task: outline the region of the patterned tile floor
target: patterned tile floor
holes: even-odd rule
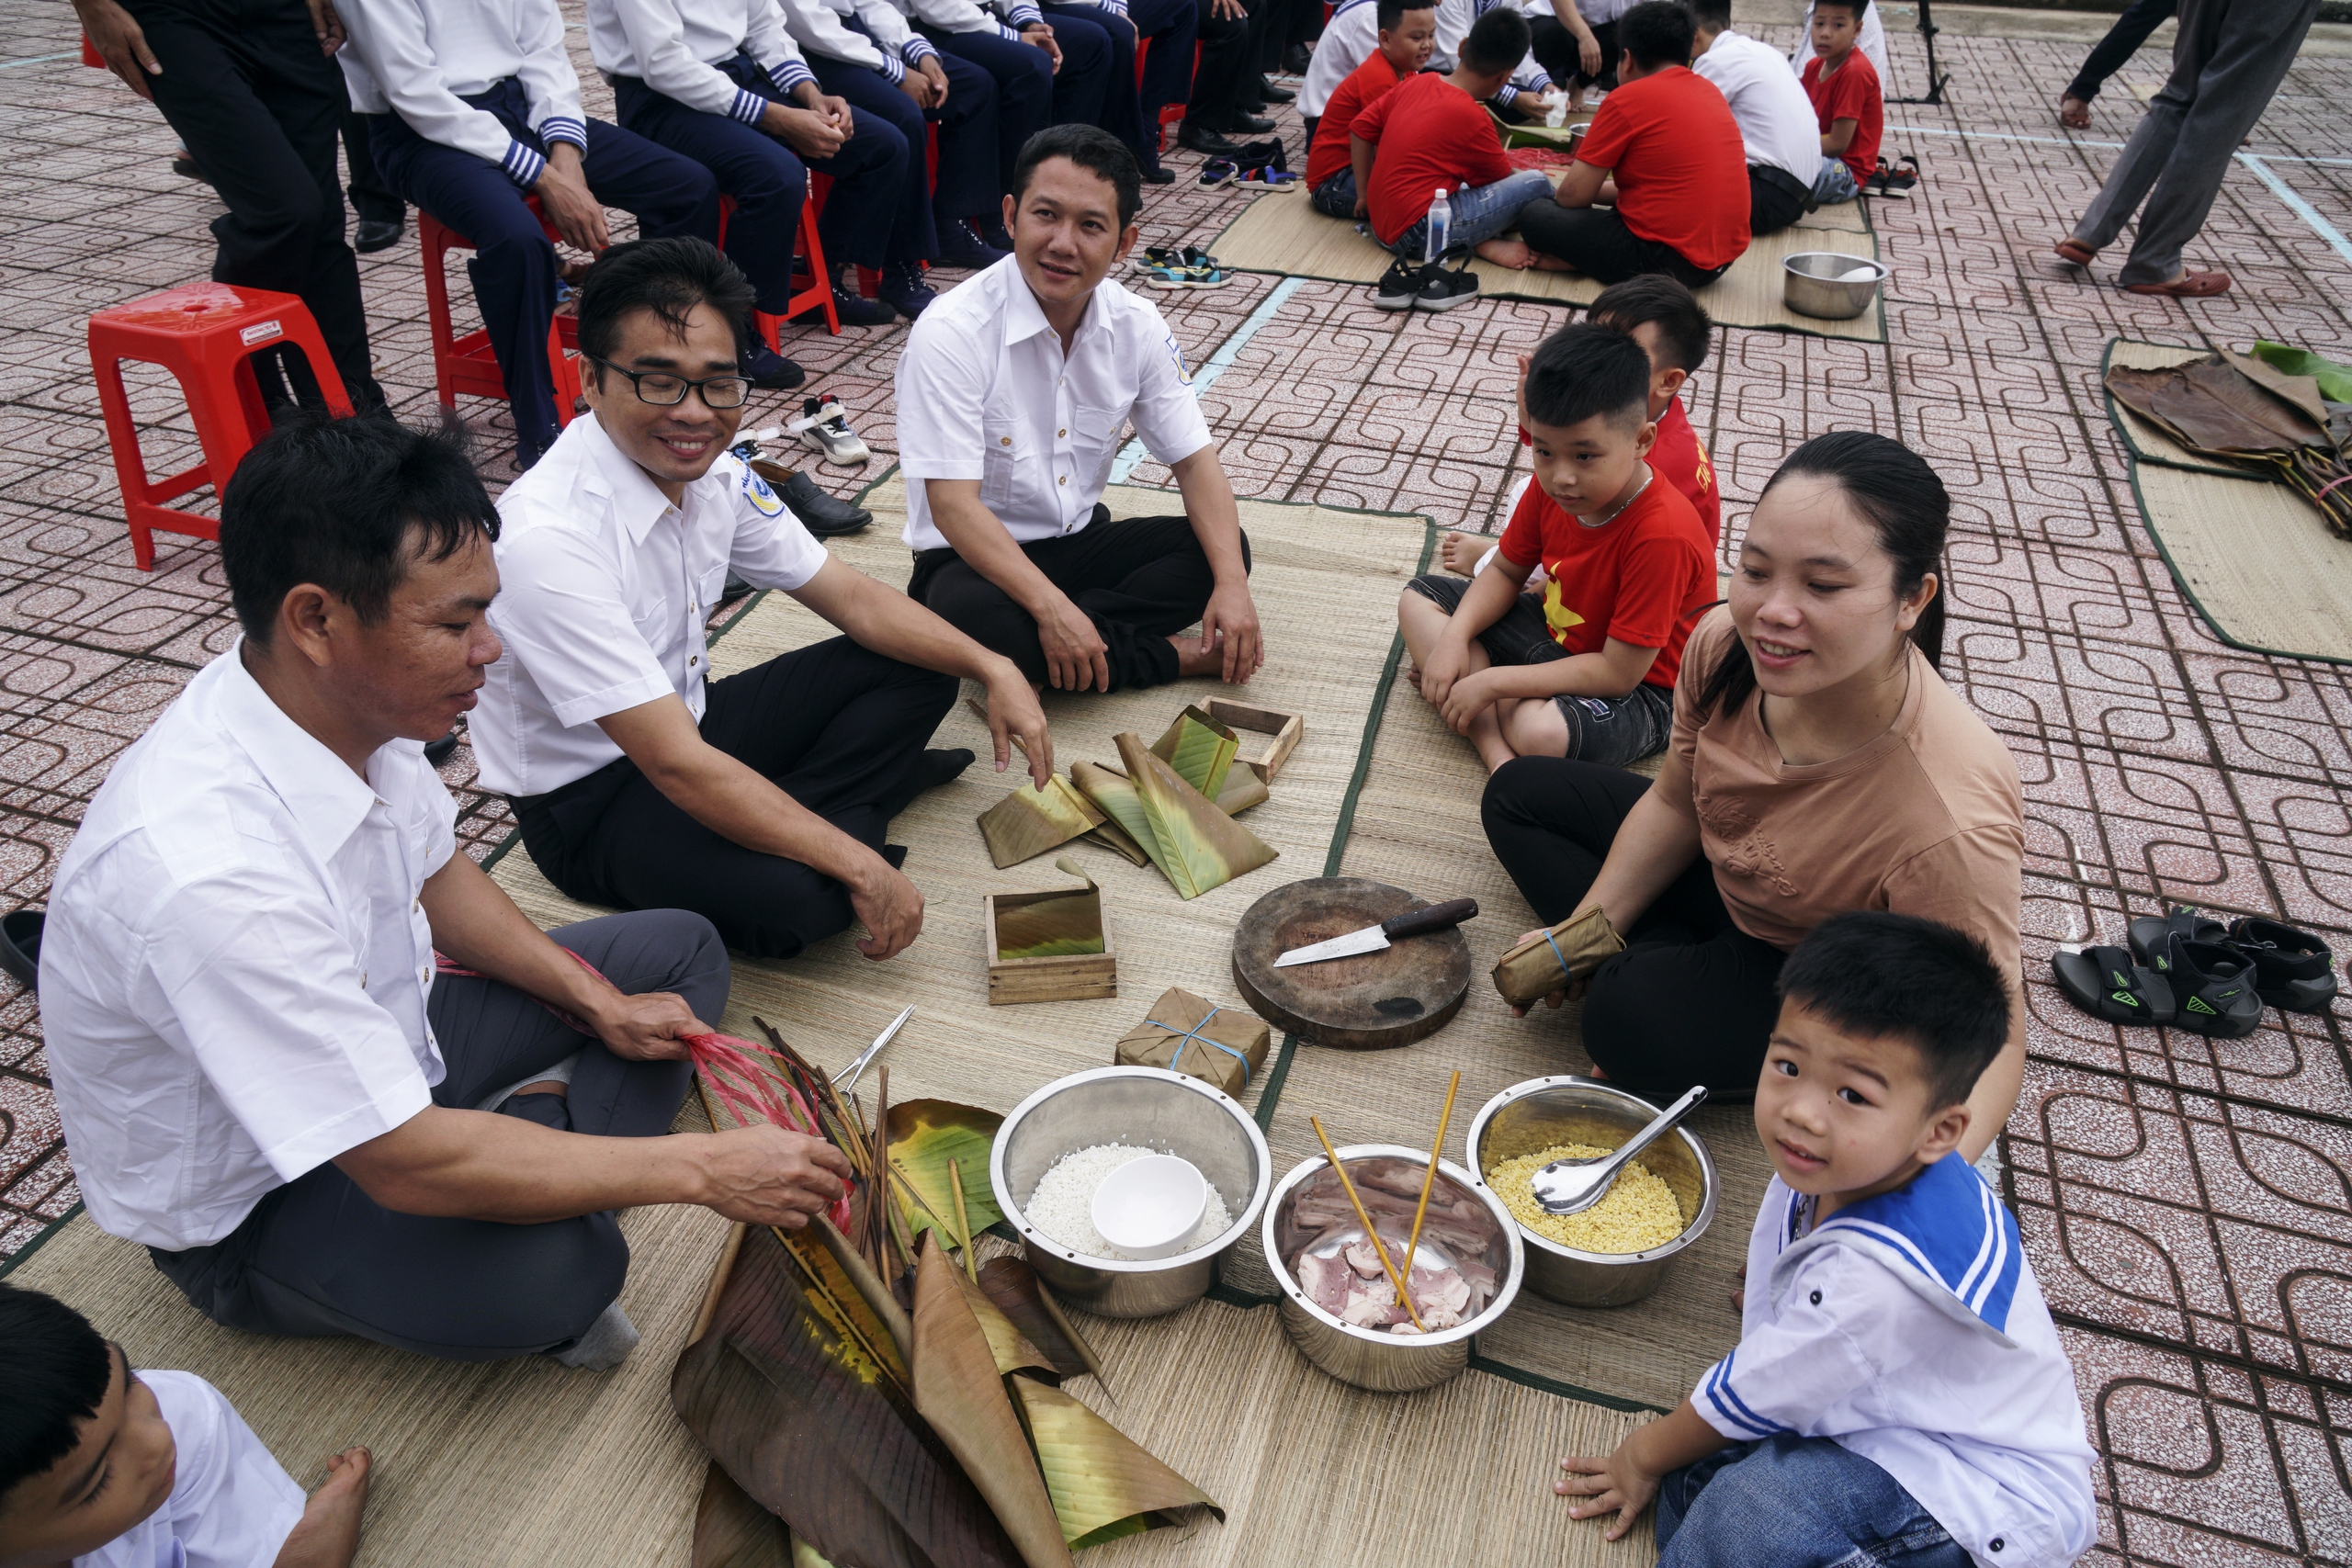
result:
[[[2233,170],[2191,262],[2229,267],[2239,289],[2193,307],[2131,298],[2057,267],[2047,248],[2092,194],[2139,107],[2126,85],[2162,79],[2164,61],[2144,52],[2098,102],[2092,132],[2064,136],[2048,107],[2086,46],[1953,28],[1939,51],[1952,77],[1943,107],[1894,107],[1888,150],[1918,154],[1928,174],[1912,200],[1872,209],[1893,276],[1886,345],[1730,330],[1692,389],[1691,412],[1721,467],[1729,550],[1763,481],[1793,444],[1828,428],[1871,427],[1910,442],[1936,463],[1956,498],[1950,675],[2014,749],[2029,796],[2028,962],[2172,898],[2298,920],[2352,951],[2352,684],[2340,668],[2236,653],[2197,620],[2141,527],[2095,381],[2110,336],[2239,346],[2259,334],[2352,359],[2352,62],[2307,51],[2246,149],[2338,235],[2333,241],[2245,164]],[[2096,1024],[2035,985],[2030,1077],[2006,1141],[2014,1206],[2072,1350],[2101,1457],[2102,1560],[2189,1564],[2352,1562],[2352,1012],[2279,1022],[2240,1043]],[[90,310],[205,276],[214,198],[166,167],[174,138],[150,107],[76,61],[69,13],[48,0],[0,0],[0,908],[41,901],[53,863],[112,758],[232,635],[213,547],[163,540],[153,573],[132,569],[82,339]],[[1448,525],[1496,528],[1522,471],[1510,427],[1514,359],[1565,317],[1555,309],[1494,300],[1440,317],[1378,314],[1359,289],[1306,282],[1269,314],[1203,396],[1237,487],[1250,495],[1429,513]],[[16,1252],[77,1201],[44,1070],[35,1001],[0,986],[0,1258]],[[405,414],[432,405],[414,240],[361,263],[380,377]],[[802,336],[792,349],[888,462],[896,332]],[[1170,303],[1170,318],[1196,366],[1237,336],[1276,285],[1253,276]],[[1190,184],[1195,159],[1173,157],[1181,183],[1149,197],[1148,243],[1214,236],[1243,198]],[[157,467],[194,446],[175,392],[146,375],[133,391]],[[503,807],[472,791],[465,750],[447,768],[477,854],[510,829]],[[504,450],[503,412],[469,401],[487,453]],[[1896,81],[1919,85],[1917,38],[1894,35]],[[610,107],[573,33],[592,113]]]

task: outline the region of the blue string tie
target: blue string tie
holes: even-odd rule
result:
[[[1147,1022],[1182,1036],[1169,1065],[1169,1070],[1179,1070],[1182,1057],[1188,1044],[1195,1041],[1224,1052],[1240,1063],[1246,1089],[1250,1077],[1250,1063],[1244,1053],[1222,1043],[1201,1034],[1201,1031],[1222,1010],[1221,1006],[1212,1005],[1208,1013],[1189,1031],[1178,1031],[1176,1027],[1153,1019],[1147,1019]]]
[[[1548,927],[1544,933],[1546,941],[1552,948],[1564,971],[1572,981],[1575,977],[1572,969],[1558,945],[1555,938]]]

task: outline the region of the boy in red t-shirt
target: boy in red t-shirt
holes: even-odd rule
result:
[[[1815,0],[1810,36],[1815,58],[1806,64],[1800,79],[1816,112],[1824,159],[1813,193],[1816,206],[1852,200],[1875,170],[1883,131],[1883,92],[1874,66],[1855,45],[1871,0]]]
[[[1535,477],[1505,531],[1495,559],[1471,582],[1436,573],[1415,578],[1399,599],[1398,615],[1419,688],[1453,730],[1469,738],[1491,772],[1518,755],[1553,755],[1623,766],[1664,748],[1672,728],[1672,691],[1685,641],[1699,615],[1716,598],[1712,558],[1697,515],[1673,485],[1657,483],[1647,461],[1657,430],[1646,414],[1651,379],[1648,358],[1625,333],[1584,322],[1555,333],[1535,353],[1521,389],[1521,418],[1533,438]],[[1549,575],[1541,598],[1519,589],[1538,563]]]
[[[1306,178],[1314,209],[1329,217],[1350,220],[1366,216],[1366,201],[1357,186],[1351,164],[1351,129],[1359,112],[1379,100],[1402,81],[1419,73],[1433,54],[1436,37],[1436,10],[1433,0],[1377,0],[1378,47],[1373,53],[1335,89],[1317,127],[1308,155]]]

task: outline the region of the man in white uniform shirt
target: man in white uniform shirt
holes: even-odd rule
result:
[[[636,1341],[616,1303],[629,1258],[612,1212],[646,1203],[697,1202],[737,1220],[797,1225],[838,1196],[846,1164],[823,1142],[764,1126],[702,1136],[664,1136],[692,1077],[685,1037],[707,1032],[727,997],[728,960],[707,921],[676,910],[609,917],[543,934],[455,843],[455,804],[421,753],[468,708],[500,646],[488,626],[497,519],[460,441],[366,417],[282,427],[246,456],[222,499],[220,552],[243,639],[205,669],[115,765],[60,863],[45,925],[40,981],[49,1063],[84,1200],[102,1230],[147,1245],[157,1266],[213,1321],[257,1333],[363,1337],[426,1355],[477,1360],[548,1351],[571,1366],[608,1367]]]
[[[1760,237],[1786,228],[1806,210],[1824,160],[1817,118],[1801,82],[1788,71],[1786,60],[1765,44],[1731,28],[1731,0],[1697,0],[1691,6],[1695,27],[1691,69],[1718,87],[1730,107],[1745,147],[1749,177],[1751,237]]]
[[[1006,209],[1015,254],[944,297],[911,330],[895,375],[901,464],[910,483],[907,542],[916,554],[908,594],[1017,665],[1031,683],[1069,691],[1129,689],[1205,673],[1245,682],[1264,659],[1237,505],[1184,370],[1181,350],[1158,310],[1107,277],[1136,243],[1140,171],[1121,141],[1096,127],[1053,126],[1024,148]],[[1184,498],[1185,514],[1112,522],[1100,500],[1130,418],[1148,449],[1170,468]]]
[[[890,958],[920,934],[923,900],[899,867],[904,849],[886,843],[888,823],[922,789],[950,780],[973,760],[970,751],[923,750],[966,676],[985,685],[999,770],[1017,736],[1041,786],[1052,773],[1051,748],[1037,699],[1017,669],[902,595],[829,557],[770,489],[730,453],[747,389],[731,358],[732,334],[752,308],[752,287],[722,254],[696,240],[650,240],[615,247],[586,275],[579,302],[580,340],[591,414],[574,422],[541,464],[503,493],[497,557],[504,590],[491,621],[505,645],[471,725],[482,786],[513,796],[525,844],[551,882],[576,899],[627,908],[689,908],[710,919],[729,944],[764,957],[789,957],[860,920],[868,958]],[[846,633],[709,682],[706,627],[729,569],[755,586],[783,591]]]

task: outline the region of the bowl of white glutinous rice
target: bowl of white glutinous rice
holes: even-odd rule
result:
[[[998,1205],[1021,1237],[1032,1266],[1062,1300],[1099,1315],[1138,1318],[1171,1313],[1206,1294],[1225,1255],[1255,1226],[1271,1186],[1271,1159],[1263,1135],[1246,1110],[1211,1084],[1182,1074],[1146,1066],[1109,1066],[1083,1072],[1046,1084],[1014,1108],[999,1129],[990,1157],[991,1184]],[[1119,1164],[1152,1153],[1179,1155],[1198,1168],[1211,1188],[1210,1206],[1192,1246],[1169,1258],[1141,1261],[1122,1255],[1092,1229],[1092,1193]]]

